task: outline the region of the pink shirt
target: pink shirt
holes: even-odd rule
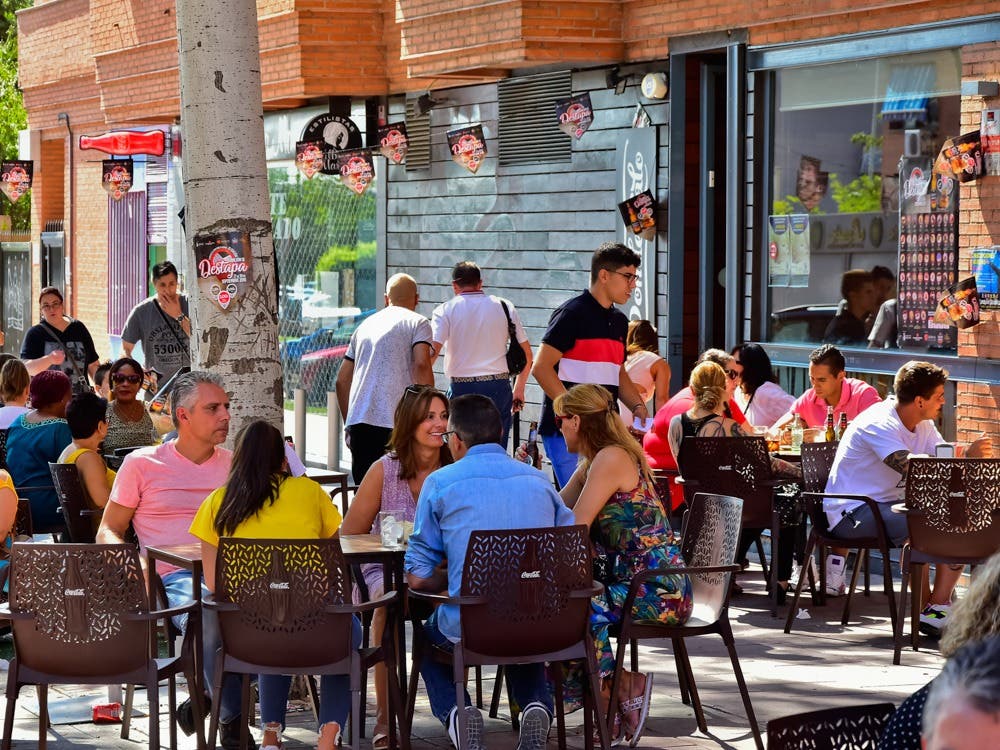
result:
[[[839,424],[840,414],[846,412],[848,420],[852,421],[869,407],[881,401],[877,390],[863,381],[847,377],[843,381],[840,401],[834,408],[835,423]],[[801,416],[809,428],[821,428],[825,426],[828,405],[826,401],[817,397],[814,389],[810,389],[797,399],[789,411]]]
[[[225,485],[231,462],[231,451],[217,446],[213,456],[201,464],[195,464],[178,452],[173,441],[164,444],[143,448],[128,455],[117,474],[109,499],[122,506],[135,510],[132,521],[144,554],[146,546],[154,546],[191,543],[201,541],[189,533],[189,528],[202,502],[216,489]],[[178,568],[159,562],[157,571],[163,576]]]

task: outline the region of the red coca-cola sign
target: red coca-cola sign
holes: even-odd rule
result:
[[[228,311],[235,301],[244,297],[248,285],[252,283],[252,261],[249,235],[244,232],[233,231],[219,234],[202,234],[195,237],[195,254],[198,285],[201,291],[223,311]]]
[[[81,150],[97,150],[108,154],[121,155],[147,154],[157,156],[163,155],[165,150],[165,133],[160,130],[138,131],[111,131],[102,135],[94,136],[79,136],[79,146]]]

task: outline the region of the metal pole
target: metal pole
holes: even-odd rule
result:
[[[299,458],[305,463],[306,449],[306,393],[304,389],[300,388],[294,389],[294,439],[296,451]]]
[[[328,431],[327,442],[327,469],[334,470],[340,470],[340,449],[341,443],[342,421],[335,391],[327,391],[327,398]]]

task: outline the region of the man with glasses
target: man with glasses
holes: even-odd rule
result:
[[[578,462],[577,455],[568,451],[564,439],[555,426],[553,400],[574,385],[587,383],[604,386],[631,411],[634,417],[648,418],[646,406],[624,367],[628,319],[614,304],[625,304],[631,296],[637,282],[640,257],[622,244],[608,242],[601,245],[592,256],[589,289],[565,302],[553,312],[531,371],[545,394],[539,431],[559,485],[563,487],[572,475]]]
[[[336,391],[339,407],[344,418],[347,442],[352,454],[352,474],[355,484],[360,484],[371,465],[383,455],[392,430],[395,408],[409,383],[434,385],[432,366],[432,330],[428,319],[414,311],[419,301],[417,284],[411,276],[399,272],[388,280],[384,299],[386,306],[362,322],[353,333],[336,381]]]

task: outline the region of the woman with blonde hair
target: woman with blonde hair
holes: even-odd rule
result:
[[[395,410],[394,425],[388,444],[389,453],[374,463],[366,473],[349,508],[341,530],[344,535],[372,533],[380,536],[381,530],[376,519],[380,511],[393,511],[398,521],[413,523],[417,500],[424,481],[429,474],[444,465],[452,463],[452,457],[445,439],[449,414],[447,397],[440,391],[428,385],[411,385],[405,391]],[[376,709],[376,723],[373,735],[373,750],[382,750],[389,747],[387,676],[383,665],[377,665],[375,675]],[[381,564],[362,565],[362,572],[370,597],[380,596],[383,592],[383,576]],[[372,625],[372,642],[380,642],[385,624],[385,609],[375,610]]]
[[[626,359],[624,364],[626,372],[638,391],[644,404],[653,399],[653,407],[648,413],[653,414],[668,401],[671,372],[669,364],[659,355],[657,331],[648,320],[633,320],[629,323],[626,341]],[[632,425],[632,412],[619,399],[619,410],[627,425]]]
[[[592,600],[591,623],[602,678],[605,702],[610,700],[609,688],[615,665],[608,629],[626,617],[678,626],[690,617],[692,605],[691,581],[685,575],[668,575],[651,581],[639,590],[632,613],[622,611],[634,572],[665,566],[683,566],[683,560],[662,505],[653,488],[650,470],[640,444],[632,437],[621,420],[610,392],[598,385],[576,385],[554,400],[555,420],[571,452],[581,455],[580,464],[560,494],[574,512],[577,523],[589,526],[605,591]],[[624,733],[631,746],[638,744],[648,712],[653,675],[624,671],[618,695],[619,708],[612,727],[612,738]],[[572,671],[567,681],[567,701],[576,706],[582,694],[578,673]]]

